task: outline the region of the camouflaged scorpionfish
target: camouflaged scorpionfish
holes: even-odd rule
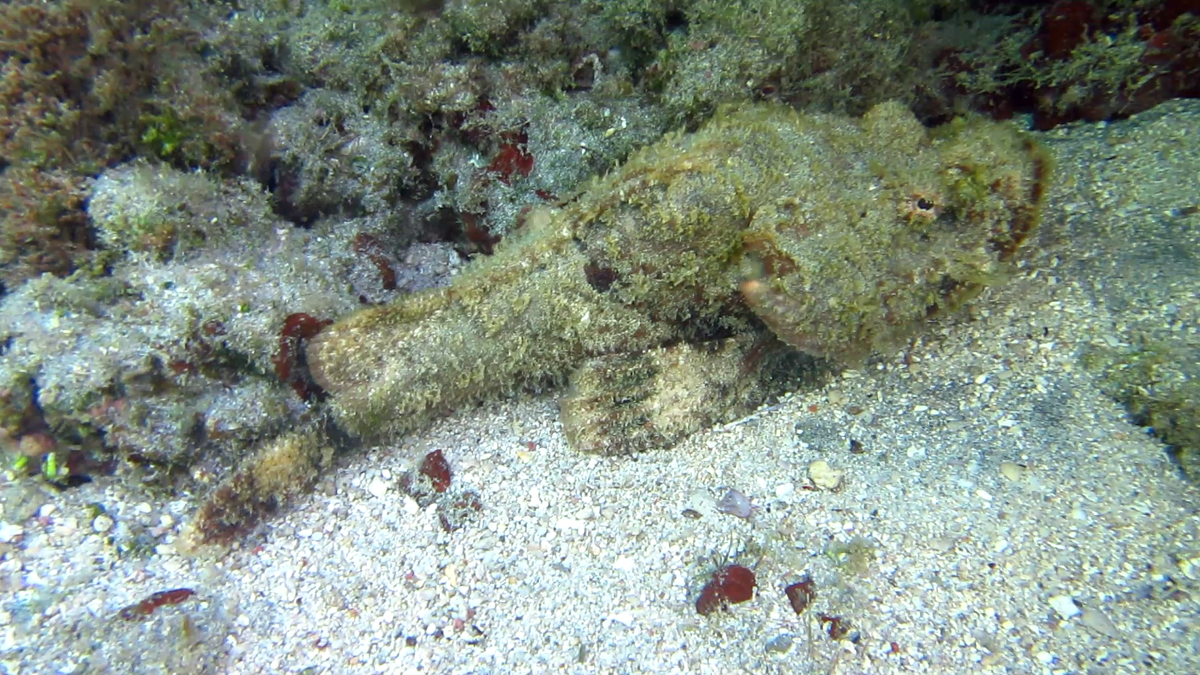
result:
[[[1031,140],[1010,125],[971,119],[928,131],[900,104],[883,104],[856,120],[767,106],[724,111],[696,133],[670,135],[633,156],[619,171],[593,182],[559,210],[536,212],[489,257],[472,263],[450,286],[409,296],[393,305],[363,310],[333,325],[311,342],[307,356],[315,378],[330,393],[335,417],[349,431],[368,436],[405,431],[441,412],[522,387],[569,377],[570,385],[562,401],[563,425],[574,448],[610,454],[668,446],[701,427],[744,414],[794,378],[800,353],[848,363],[907,338],[932,314],[952,310],[989,283],[1003,279],[1019,247],[1035,226],[1049,174],[1049,161]]]

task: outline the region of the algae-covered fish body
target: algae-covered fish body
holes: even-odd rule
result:
[[[611,454],[671,443],[695,428],[743,412],[774,387],[790,356],[770,336],[810,354],[848,363],[906,337],[933,313],[953,309],[988,283],[1003,278],[1019,246],[1035,225],[1048,178],[1048,159],[1013,126],[977,120],[959,121],[930,132],[900,104],[883,104],[858,120],[826,115],[801,115],[779,105],[724,111],[696,133],[671,135],[634,155],[621,169],[594,182],[562,208],[536,212],[489,257],[472,263],[450,286],[406,297],[394,305],[367,309],[335,323],[310,343],[307,359],[343,428],[369,436],[409,430],[435,413],[533,384],[572,377],[563,405],[564,426],[574,446]]]

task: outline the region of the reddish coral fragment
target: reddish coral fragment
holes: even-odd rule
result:
[[[428,453],[423,459],[419,469],[419,473],[429,478],[437,492],[444,492],[450,487],[452,476],[451,468],[440,449]]]
[[[724,604],[720,594],[719,586],[711,581],[705,585],[696,601],[696,611],[700,614],[706,616],[722,608]]]
[[[816,596],[816,591],[814,583],[810,576],[805,575],[801,580],[786,587],[785,592],[790,604],[797,615],[801,615],[810,605]]]
[[[123,619],[128,621],[141,620],[147,618],[158,608],[165,605],[177,605],[195,594],[194,590],[187,588],[178,588],[170,590],[156,592],[137,603],[128,606],[119,611],[118,615]]]
[[[280,351],[272,359],[278,377],[293,388],[304,401],[319,400],[324,399],[324,392],[312,379],[308,371],[303,349],[307,341],[318,334],[324,327],[331,324],[332,320],[319,320],[306,313],[293,313],[286,318],[280,334]]]
[[[488,167],[488,171],[497,175],[498,179],[505,184],[510,184],[513,175],[516,174],[522,177],[526,177],[530,175],[534,167],[534,157],[526,150],[527,137],[524,132],[511,135],[507,142],[502,145],[499,151]]]
[[[839,640],[846,636],[850,629],[849,622],[840,616],[821,614],[819,617],[819,622],[826,630],[830,638],[834,640]]]
[[[708,615],[718,610],[725,609],[728,605],[741,603],[752,600],[756,586],[756,576],[753,570],[740,565],[729,565],[714,572],[712,578],[704,587],[696,602],[696,611],[702,615]]]

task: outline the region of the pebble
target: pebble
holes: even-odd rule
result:
[[[388,490],[388,485],[382,478],[375,478],[368,484],[367,491],[376,498],[381,498],[385,496]]]
[[[94,532],[98,534],[104,534],[111,530],[115,523],[111,517],[105,514],[100,514],[94,518],[91,525]]]
[[[585,522],[582,520],[574,518],[562,517],[555,522],[555,528],[562,530],[571,530],[584,531],[587,527]]]
[[[765,645],[765,650],[769,653],[784,653],[788,651],[792,645],[793,639],[790,634],[785,633],[774,637],[767,641]]]
[[[687,502],[682,508],[689,509],[703,517],[713,517],[718,513],[717,500],[706,490],[702,489],[698,489],[690,492]]]
[[[841,486],[845,473],[843,469],[836,469],[832,467],[826,462],[821,459],[810,464],[809,469],[809,477],[815,487],[822,490],[835,490]]]
[[[1025,468],[1013,462],[1002,462],[999,467],[1001,475],[1007,479],[1014,482],[1019,480],[1024,476]]]
[[[1071,596],[1065,595],[1058,595],[1049,598],[1049,605],[1064,619],[1070,619],[1080,614],[1080,610],[1075,601]]]
[[[538,486],[534,486],[529,490],[528,506],[534,509],[538,509],[547,505],[547,502],[542,499],[540,493]]]
[[[922,447],[918,447],[914,445],[907,448],[906,455],[909,459],[922,460],[927,458],[927,450]]]
[[[8,523],[0,524],[0,542],[11,543],[24,534],[24,529],[22,526]]]
[[[632,627],[634,623],[634,618],[632,612],[628,611],[621,611],[610,616],[609,618],[613,621],[621,624],[627,627]]]

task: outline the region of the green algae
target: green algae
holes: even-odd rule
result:
[[[1093,348],[1081,357],[1085,368],[1099,376],[1103,391],[1126,407],[1136,422],[1151,429],[1168,447],[1184,473],[1193,481],[1200,481],[1200,382],[1194,378],[1197,367],[1195,350],[1182,345],[1148,340],[1138,347],[1121,349]]]

